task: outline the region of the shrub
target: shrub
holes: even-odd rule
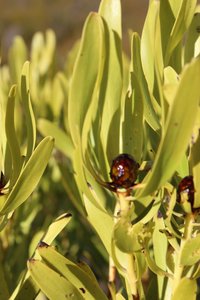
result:
[[[92,243],[93,255],[103,256],[108,265],[108,279],[109,295],[101,289],[91,269],[84,263],[76,263],[62,255],[50,244],[73,217],[70,212],[60,216],[34,238],[31,255],[24,274],[9,299],[34,299],[40,290],[50,299],[164,299],[197,299],[200,255],[199,247],[200,167],[200,133],[200,96],[199,81],[200,77],[199,40],[200,12],[196,1],[150,1],[141,37],[135,32],[130,32],[131,57],[130,62],[122,51],[121,38],[121,8],[119,0],[102,0],[98,12],[91,12],[85,22],[80,42],[69,55],[65,70],[57,72],[55,68],[55,35],[50,29],[45,36],[38,32],[33,39],[30,59],[28,63],[26,46],[20,37],[16,38],[10,51],[8,65],[1,68],[1,159],[1,242],[4,253],[6,248],[6,229],[13,252],[16,246],[10,227],[13,219],[20,229],[25,221],[25,232],[30,234],[31,224],[39,209],[38,199],[46,196],[40,191],[33,194],[30,209],[25,202],[36,187],[50,159],[51,173],[57,183],[61,181],[73,206],[73,210],[82,220],[87,221],[96,232]],[[2,261],[1,272],[1,299],[7,299],[9,294],[3,270],[10,267]],[[42,183],[43,192],[50,190],[50,177],[46,172]],[[44,138],[35,148],[38,138],[36,128]],[[55,139],[54,156],[50,158],[54,143]],[[79,232],[80,223],[75,222]],[[82,238],[87,240],[87,234]]]

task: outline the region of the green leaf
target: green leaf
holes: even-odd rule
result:
[[[152,193],[159,188],[171,177],[180,163],[187,148],[198,111],[200,91],[199,92],[200,64],[200,59],[196,59],[184,69],[173,103],[168,115],[166,122],[165,132],[160,143],[153,166],[152,170],[146,177],[144,181],[146,185],[143,190],[140,190],[136,195],[139,197],[143,197]],[[185,122],[185,112],[187,109],[187,122]]]
[[[155,222],[155,228],[153,234],[153,241],[154,253],[155,261],[158,266],[164,270],[166,269],[166,256],[168,244],[167,240],[166,235],[161,232],[161,230],[165,229],[163,218],[156,217],[154,218]],[[159,250],[162,248],[162,251]]]
[[[101,63],[102,43],[101,43],[103,32],[103,27],[102,20],[99,15],[95,13],[91,13],[86,20],[82,35],[82,38],[77,58],[75,64],[70,86],[69,90],[68,111],[69,127],[70,131],[74,144],[77,144],[80,136],[86,112],[92,99],[99,70],[99,63]]]
[[[28,263],[28,268],[32,277],[37,284],[38,286],[43,292],[50,300],[59,300],[74,299],[81,300],[85,298],[81,295],[81,291],[74,287],[71,283],[58,273],[53,270],[38,260],[29,260]]]
[[[181,252],[181,259],[180,261],[181,265],[187,265],[191,266],[198,262],[200,259],[200,246],[199,248],[200,242],[200,234],[199,234],[195,237],[185,241],[183,248]]]
[[[177,8],[173,7],[176,5],[176,2],[179,7],[181,3],[181,1],[176,1],[167,0],[165,1],[160,1],[159,20],[160,21],[158,25],[160,26],[160,36],[158,40],[159,41],[161,41],[162,49],[163,61],[165,56],[167,48],[167,45],[170,38],[170,33],[173,27],[177,13]]]
[[[141,40],[141,56],[142,66],[148,85],[149,89],[151,93],[153,92],[154,82],[154,69],[155,51],[157,51],[157,49],[155,49],[155,39],[156,29],[158,30],[156,26],[156,20],[158,12],[159,6],[159,2],[157,1],[149,1],[149,5],[147,14],[143,28]]]
[[[32,278],[31,276],[30,278],[30,274],[29,272],[29,277],[26,279],[20,280],[20,281],[16,288],[10,297],[9,300],[15,300],[30,299],[34,299],[34,297],[38,294],[39,290],[39,288],[35,282]]]
[[[51,247],[45,244],[41,244],[38,248],[38,251],[43,260],[55,270],[58,272],[68,280],[72,284],[79,290],[83,292],[83,295],[84,299],[93,300],[99,299],[106,300],[107,298],[103,292],[100,288],[96,283],[96,281],[91,280],[91,277],[82,269],[77,265],[60,254]]]
[[[113,233],[113,237],[116,245],[122,252],[129,253],[133,253],[142,249],[142,245],[139,242],[138,238],[138,234],[142,231],[143,227],[143,223],[138,223],[134,225],[130,225],[132,224],[126,220],[122,218],[115,224]]]
[[[26,271],[26,272],[22,278],[12,294],[9,299],[10,300],[33,299],[36,296],[39,290],[38,286],[36,284],[33,280],[28,271]],[[54,220],[50,225],[47,230],[44,234],[42,238],[42,241],[48,244],[51,244],[52,242],[57,236],[64,228],[69,222],[71,219],[71,214],[69,213],[65,213]],[[32,258],[36,257],[35,253]]]
[[[199,54],[199,52],[195,49],[197,45],[197,41],[199,38],[198,25],[199,27],[200,21],[200,6],[194,15],[193,18],[193,19],[188,31],[185,45],[185,49],[184,53],[185,59],[185,63],[188,63],[191,59]]]
[[[71,219],[72,215],[69,213],[64,213],[53,221],[48,228],[44,235],[42,239],[42,241],[48,244],[51,244],[52,242],[65,227],[69,222]]]
[[[120,0],[112,0],[106,1],[108,0],[102,0],[100,4],[99,11],[100,14],[104,19],[110,28],[115,31],[120,38],[121,38],[122,33],[121,26],[121,5]]]
[[[66,101],[66,97],[68,96],[66,93],[68,86],[68,82],[63,73],[60,72],[55,75],[55,76],[52,83],[52,97],[50,97],[48,103],[51,108],[53,115],[56,120],[59,120],[60,118],[60,114],[63,108],[64,101]],[[66,87],[64,89],[63,86],[65,80]],[[55,99],[55,101],[52,101],[52,99]]]
[[[34,151],[29,160],[22,171],[14,186],[5,202],[2,206],[0,211],[0,215],[8,213],[14,210],[26,200],[34,190],[36,187],[49,161],[54,144],[54,141],[52,137],[45,137],[40,143]]]
[[[62,162],[58,162],[58,166],[60,170],[62,176],[61,181],[69,199],[73,204],[76,209],[80,212],[80,214],[85,216],[85,211],[81,197],[75,180],[73,170],[68,166],[63,165],[63,163]]]
[[[149,251],[149,249],[146,249],[144,253],[146,261],[147,264],[150,270],[154,273],[160,276],[168,277],[173,278],[173,276],[169,273],[168,273],[156,265],[155,261],[151,258]]]
[[[16,36],[13,41],[11,48],[9,49],[8,58],[9,69],[11,76],[11,82],[16,84],[20,83],[21,70],[23,65],[27,59],[28,56],[26,44],[21,36]]]
[[[71,140],[69,136],[61,129],[55,124],[45,119],[39,119],[37,125],[38,129],[43,136],[48,136],[48,135],[52,136],[55,140],[55,147],[65,155],[71,158],[73,153],[74,148]]]
[[[196,280],[193,280],[185,277],[183,278],[182,278],[173,295],[171,299],[172,300],[186,300],[190,299],[191,300],[196,300],[197,292],[197,285]]]
[[[37,67],[37,73],[39,70],[39,74],[34,73],[38,78],[38,74],[40,76],[44,76],[50,69],[54,61],[55,48],[56,44],[56,39],[54,31],[50,29],[46,31],[45,36],[41,32],[37,32],[34,36],[32,40],[31,51],[31,61],[33,64],[35,69],[36,65]]]
[[[155,228],[153,232],[153,249],[155,261],[157,266],[161,268],[162,270],[166,270],[167,269],[166,258],[167,254],[168,246],[167,238],[165,234],[160,232],[161,230],[165,229],[163,218],[154,217],[155,223]],[[164,289],[165,279],[163,276],[158,276],[158,293],[160,298],[162,297],[163,289]],[[159,250],[162,249],[162,251]]]
[[[193,179],[194,183],[195,191],[194,208],[199,208],[200,206],[200,188],[199,184],[200,180],[200,159],[199,155],[200,151],[200,133],[196,141],[192,146],[191,148],[190,161],[190,165],[192,168]]]
[[[142,158],[141,156],[143,145],[143,104],[142,97],[140,91],[135,74],[133,73],[131,77],[132,95],[130,96],[127,94],[124,105],[125,106],[124,111],[124,120],[122,124],[123,144],[123,152],[132,154],[136,161],[140,163]]]
[[[85,196],[84,197],[84,201],[86,210],[88,215],[88,219],[98,234],[102,241],[108,253],[111,254],[111,241],[113,226],[113,220],[109,214],[103,211],[96,206]]]
[[[16,97],[16,86],[13,85],[9,93],[7,105],[5,121],[5,128],[7,140],[12,159],[13,172],[11,180],[11,187],[16,180],[20,172],[22,165],[22,161],[19,144],[16,133],[14,120],[15,95]]]
[[[172,52],[181,40],[183,36],[183,35],[189,26],[192,20],[194,13],[197,1],[198,0],[192,0],[188,1],[186,0],[182,0],[182,2],[174,24],[172,30],[171,30],[166,52],[165,57],[165,61],[167,65],[167,61],[168,62]]]
[[[94,274],[90,267],[84,262],[82,261],[78,263],[78,267],[80,268],[89,276],[92,281],[98,285],[98,283],[97,279]]]
[[[148,86],[142,67],[140,49],[140,39],[138,34],[134,33],[132,37],[132,68],[134,72],[137,79],[137,82],[140,88],[140,94],[142,95],[144,110],[144,116],[148,124],[156,131],[158,131],[160,127],[159,120],[157,114],[160,110],[158,104],[153,97],[154,96],[150,94]]]
[[[27,61],[24,65],[22,70],[21,77],[21,97],[24,107],[26,123],[27,133],[27,145],[26,158],[26,162],[27,162],[31,155],[35,147],[36,137],[36,126],[35,119],[31,102],[30,95],[29,77],[30,75],[30,63]]]
[[[123,83],[122,74],[122,56],[121,33],[121,0],[103,0],[100,5],[99,12],[104,21],[105,47],[105,62],[102,81],[99,97],[99,117],[101,120],[101,127],[97,129],[100,130],[100,138],[97,130],[97,139],[101,138],[104,153],[107,154],[108,160],[111,161],[119,152],[119,139],[120,117],[120,107],[122,92]]]

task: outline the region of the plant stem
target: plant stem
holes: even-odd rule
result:
[[[127,257],[128,262],[127,266],[127,270],[128,280],[129,282],[132,295],[132,298],[135,300],[139,300],[139,297],[137,289],[137,280],[135,272],[134,260],[134,256],[132,254],[128,254]]]
[[[134,259],[134,255],[132,254],[127,253],[127,279],[129,283],[130,286],[131,296],[133,300],[139,300],[139,298],[137,286],[137,278],[135,272],[135,266]],[[120,205],[120,218],[123,218],[127,220],[127,221],[131,221],[130,219],[130,215],[131,201],[127,199],[127,196],[129,196],[129,193],[125,192],[119,192],[117,193]]]
[[[174,276],[173,287],[173,293],[174,293],[182,277],[182,274],[184,269],[184,265],[181,264],[181,256],[183,248],[187,240],[191,238],[193,226],[194,217],[193,214],[187,214],[186,216],[184,230],[183,238],[181,239],[180,248],[177,259],[177,262],[175,266]]]

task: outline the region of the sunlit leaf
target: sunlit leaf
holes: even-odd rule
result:
[[[51,247],[45,244],[42,244],[38,247],[38,251],[44,261],[59,273],[63,276],[79,290],[83,292],[83,295],[84,299],[92,300],[99,299],[104,299],[106,300],[107,298],[103,292],[96,283],[95,281],[91,280],[91,277],[82,269],[77,265],[57,252]]]
[[[200,241],[200,235],[199,233],[196,237],[189,239],[185,242],[183,248],[181,252],[181,259],[180,263],[183,265],[193,265],[199,261],[200,261],[200,251],[199,247]]]
[[[157,114],[155,114],[159,112],[159,107],[152,94],[150,94],[148,86],[142,67],[140,49],[140,39],[138,34],[134,33],[132,37],[132,68],[134,72],[137,79],[138,84],[140,88],[140,94],[142,95],[144,110],[144,116],[149,125],[156,131],[158,131],[160,127],[159,120]]]
[[[159,2],[157,1],[150,1],[147,14],[143,28],[141,40],[141,56],[142,66],[144,73],[145,76],[147,80],[148,86],[151,92],[153,91],[154,81],[154,67],[155,51],[158,49],[155,49],[155,38],[156,22],[159,6]]]
[[[22,165],[22,161],[19,144],[16,133],[15,125],[14,120],[15,122],[14,114],[15,102],[16,90],[16,86],[12,86],[8,98],[6,113],[5,124],[6,135],[11,155],[12,160],[13,174],[11,180],[11,187],[13,183],[14,183],[18,176],[20,172]]]
[[[101,119],[100,136],[102,141],[102,145],[104,150],[107,155],[109,161],[113,159],[119,152],[119,140],[120,110],[119,112],[122,93],[122,67],[121,34],[121,1],[117,0],[111,0],[109,1],[103,0],[100,5],[99,12],[104,21],[105,29],[104,27],[105,39],[105,63],[102,81],[99,98],[100,98],[99,112],[102,114]],[[97,139],[98,137],[98,131],[97,133]]]
[[[165,57],[165,62],[167,63],[172,52],[178,44],[183,36],[184,33],[189,26],[192,20],[194,13],[197,1],[198,0],[192,0],[188,2],[188,1],[183,0],[172,29],[170,33],[170,38],[169,38],[166,52]]]
[[[74,143],[77,144],[79,139],[83,124],[85,115],[87,111],[92,98],[99,70],[99,64],[101,59],[101,42],[103,31],[103,27],[102,20],[99,15],[95,13],[91,13],[86,20],[85,25],[83,31],[82,38],[77,58],[75,64],[70,87],[69,92],[68,112],[69,126],[72,138]],[[91,64],[91,59],[93,60]]]
[[[113,237],[116,245],[122,252],[129,253],[133,253],[142,249],[142,247],[138,239],[138,234],[142,231],[143,225],[142,223],[138,223],[134,225],[132,225],[127,221],[123,219],[121,219],[115,224],[113,233]]]
[[[26,160],[27,162],[30,157],[35,147],[36,137],[36,128],[35,119],[31,102],[30,95],[30,88],[29,77],[30,73],[29,68],[30,63],[27,61],[24,65],[22,70],[21,79],[21,97],[24,107],[26,123],[26,128],[27,128],[26,132],[27,136],[27,143]]]
[[[61,300],[72,299],[83,300],[84,298],[81,291],[74,287],[71,283],[58,273],[41,262],[42,261],[36,260],[30,260],[28,263],[28,268],[32,277],[37,284],[38,286],[48,298],[52,300],[56,300],[60,299]]]
[[[2,215],[7,213],[15,209],[25,201],[35,189],[48,163],[54,145],[54,141],[52,137],[47,137],[42,140],[33,153],[30,158],[20,175],[15,184],[4,204],[2,205],[0,213]]]
[[[185,69],[183,73],[171,108],[166,121],[166,129],[158,149],[152,170],[147,176],[146,187],[138,193],[140,197],[150,194],[160,187],[172,176],[184,155],[190,139],[196,116],[198,112],[199,98],[200,92],[198,86],[199,86],[200,70],[200,59],[196,59],[189,65]],[[187,109],[187,122],[185,122],[185,112]]]
[[[122,124],[123,146],[123,153],[128,153],[132,154],[136,161],[139,163],[141,162],[142,157],[141,157],[143,145],[143,137],[144,139],[143,132],[143,103],[141,93],[137,81],[135,74],[133,73],[131,77],[132,92],[130,98],[128,94],[125,99],[124,107],[124,119]]]
[[[193,280],[186,277],[185,277],[183,278],[182,278],[177,287],[171,299],[174,300],[178,300],[176,299],[183,300],[188,300],[188,299],[192,300],[196,300],[197,289],[197,285],[196,280]]]
[[[200,187],[198,183],[200,179],[200,155],[199,157],[200,149],[200,135],[199,135],[196,142],[193,144],[191,148],[190,161],[192,169],[193,178],[195,190],[195,195],[194,206],[195,208],[199,208],[200,206]]]
[[[193,57],[198,55],[198,52],[195,51],[195,45],[199,37],[198,27],[200,23],[200,5],[198,9],[196,12],[193,17],[193,19],[188,31],[185,46],[185,53],[184,51],[185,59],[185,63],[189,62]]]
[[[38,294],[39,288],[35,282],[30,275],[30,271],[26,271],[24,275],[17,286],[12,294],[9,299],[12,300],[31,299],[35,297]],[[53,221],[47,229],[47,230],[42,237],[42,241],[46,243],[51,244],[52,242],[68,223],[71,219],[71,213],[67,213],[60,216]],[[34,253],[33,259],[36,255]],[[40,242],[38,239],[38,243]]]
[[[85,196],[84,197],[84,201],[86,210],[88,215],[88,219],[100,237],[108,253],[111,253],[111,239],[113,227],[113,220],[110,215],[109,215],[102,211],[98,208]]]
[[[13,84],[19,84],[20,81],[21,71],[23,65],[27,59],[28,56],[26,44],[21,36],[16,36],[14,39],[11,47],[8,54],[8,59],[9,67]]]

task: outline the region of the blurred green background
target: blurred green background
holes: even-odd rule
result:
[[[7,51],[15,35],[22,35],[29,45],[33,34],[37,31],[44,31],[48,28],[52,28],[56,34],[58,46],[58,52],[61,58],[65,59],[67,50],[70,49],[76,39],[80,37],[83,24],[86,17],[90,11],[97,11],[100,1],[101,0],[42,0],[8,0],[6,1],[0,0],[0,29],[1,51],[3,61],[5,61]],[[123,25],[123,42],[125,50],[129,53],[128,38],[128,29],[130,28],[140,33],[146,13],[148,4],[148,0],[122,0]]]

